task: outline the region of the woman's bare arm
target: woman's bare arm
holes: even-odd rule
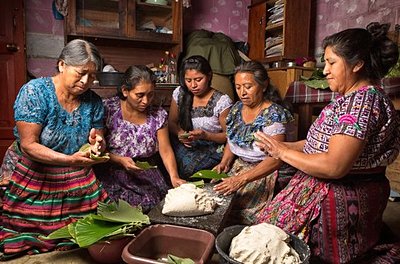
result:
[[[279,142],[261,132],[257,132],[256,137],[260,139],[259,146],[272,156],[279,159],[306,173],[315,177],[327,179],[338,179],[344,177],[350,171],[365,145],[366,142],[350,136],[338,134],[331,137],[329,143],[328,150],[327,152],[312,154],[307,154],[297,150],[289,149],[286,145]]]
[[[97,161],[93,160],[88,157],[88,153],[78,152],[71,155],[64,154],[53,150],[39,143],[39,139],[42,128],[42,126],[38,124],[21,121],[17,121],[16,124],[18,131],[20,139],[20,147],[22,152],[30,159],[47,164],[55,165],[68,166],[88,166],[103,162],[105,161]]]
[[[186,182],[186,181],[180,178],[178,174],[178,171],[175,156],[169,140],[168,127],[163,127],[157,131],[157,136],[159,145],[159,149],[160,155],[167,171],[168,171],[173,187],[176,187]]]

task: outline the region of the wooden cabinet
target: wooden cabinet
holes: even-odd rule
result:
[[[137,64],[159,64],[160,58],[165,57],[165,51],[173,52],[177,57],[182,49],[182,0],[168,0],[168,5],[152,4],[147,3],[143,0],[70,0],[68,7],[68,14],[65,18],[65,40],[69,41],[75,38],[81,38],[89,40],[98,47],[106,63],[112,65],[118,70],[122,72],[126,70],[130,65]]]
[[[66,17],[66,31],[67,35],[88,36],[95,36],[99,35],[106,36],[127,36],[127,27],[128,5],[127,0],[118,1],[106,0],[77,0],[73,1],[69,1],[68,14]]]
[[[292,60],[298,57],[309,55],[309,39],[310,29],[311,7],[311,0],[270,0],[266,1],[252,0],[252,3],[249,7],[249,27],[248,31],[249,55],[251,59],[262,61],[267,63],[270,62],[286,60]],[[281,50],[271,55],[266,56],[266,48],[272,45],[271,37],[276,39],[276,37],[281,37]],[[277,2],[283,4],[282,13],[282,20],[277,16],[276,22],[271,23],[270,19],[274,12],[274,7]]]
[[[284,98],[286,94],[288,88],[291,83],[300,79],[301,76],[310,77],[312,74],[314,70],[313,68],[297,67],[283,67],[279,68],[274,68],[268,69],[268,74],[272,84],[278,91],[281,97]]]
[[[2,10],[2,14],[0,18],[0,101],[1,108],[0,115],[0,161],[2,161],[4,154],[15,138],[13,133],[13,129],[15,125],[14,116],[14,102],[20,88],[26,81],[26,61],[25,38],[25,16],[24,1],[19,0],[15,1],[0,1],[0,10]]]
[[[168,5],[150,4],[142,0],[70,0],[68,8],[68,14],[65,20],[65,37],[67,41],[77,38],[84,38],[95,44],[100,51],[106,64],[110,64],[119,71],[123,72],[131,65],[141,64],[143,65],[158,64],[161,58],[165,58],[165,52],[169,51],[178,56],[182,50],[182,0],[168,0]],[[162,106],[168,110],[170,104],[172,91],[179,84],[157,84],[153,104]],[[116,94],[116,87],[94,87],[91,89],[103,97],[109,97]]]

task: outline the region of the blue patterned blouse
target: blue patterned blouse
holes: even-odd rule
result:
[[[55,87],[50,77],[45,77],[32,80],[27,83],[21,88],[14,104],[14,115],[15,121],[22,121],[39,124],[43,127],[39,139],[41,144],[46,146],[58,152],[66,154],[72,154],[78,151],[80,146],[88,142],[89,133],[91,128],[102,129],[103,127],[104,108],[100,97],[91,90],[86,91],[84,94],[80,95],[81,104],[78,108],[69,113],[60,105],[55,93]],[[17,128],[15,126],[14,134],[19,143],[20,140]]]
[[[258,162],[263,160],[267,155],[256,146],[253,134],[258,131],[262,131],[267,134],[272,136],[282,134],[288,134],[288,123],[294,120],[290,112],[278,104],[274,103],[260,112],[253,122],[247,123],[243,122],[242,113],[243,103],[239,100],[231,109],[227,117],[227,137],[229,146],[232,153],[246,161],[251,162]]]

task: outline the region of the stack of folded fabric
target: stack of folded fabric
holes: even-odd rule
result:
[[[278,56],[282,55],[283,45],[283,40],[282,35],[278,35],[274,36],[270,36],[266,38],[265,53],[266,57]],[[267,28],[275,25],[283,21],[284,15],[284,4],[283,0],[279,0],[275,2],[274,6],[268,9],[268,13],[272,14],[268,18],[267,24]]]
[[[270,37],[266,38],[265,49],[265,53],[266,57],[277,56],[281,55],[282,54],[283,46],[283,39],[281,35],[274,37]]]
[[[283,0],[279,0],[275,2],[274,6],[268,9],[268,11],[271,15],[269,17],[267,24],[269,26],[280,22],[283,21],[284,13],[284,4]]]

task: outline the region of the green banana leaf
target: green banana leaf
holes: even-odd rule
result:
[[[77,222],[72,222],[74,223],[70,223],[67,227],[68,227],[68,230],[71,236],[74,240],[75,244],[76,243],[75,236],[76,238],[76,234],[75,229]]]
[[[79,150],[81,152],[88,152],[90,149],[90,145],[91,144],[87,143],[83,145],[82,145]]]
[[[90,158],[94,160],[101,160],[108,161],[110,159],[109,154],[110,153],[102,153],[101,155],[97,155],[91,152],[90,154]]]
[[[226,178],[229,176],[225,173],[219,173],[213,170],[201,170],[189,177],[192,178],[196,178],[211,179],[220,180],[224,178]]]
[[[167,259],[167,263],[174,264],[193,264],[195,263],[192,259],[188,258],[182,258],[169,254],[168,253]]]
[[[392,67],[385,77],[386,78],[396,77],[400,77],[400,56],[399,56],[398,60],[395,66]],[[400,51],[400,46],[399,48],[399,53]]]
[[[69,225],[66,226],[55,231],[50,234],[46,237],[43,238],[47,239],[64,239],[62,238],[68,239],[73,238],[69,230]]]
[[[136,166],[144,170],[153,169],[157,168],[157,166],[153,165],[151,165],[147,162],[135,161]]]
[[[190,133],[181,133],[183,134],[179,134],[178,137],[179,138],[188,138],[190,135]]]
[[[197,187],[199,188],[203,188],[205,184],[204,181],[205,180],[198,180],[200,181],[187,182],[193,184]]]
[[[96,153],[91,152],[90,149],[90,145],[91,144],[87,143],[83,145],[82,145],[79,150],[81,152],[90,152],[90,158],[94,160],[104,160],[106,161],[110,159],[109,154],[110,153],[102,153],[99,155],[94,154]]]
[[[132,207],[130,204],[123,200],[119,200],[119,204],[114,203],[108,204],[100,202],[98,204],[97,214],[96,219],[117,222],[129,223],[133,222],[137,223],[150,224],[149,216],[143,214],[140,207]],[[103,219],[99,218],[102,217]]]
[[[124,226],[127,224],[109,222],[96,220],[91,217],[86,217],[82,221],[78,221],[75,228],[76,236],[75,238],[77,243],[80,247],[87,247],[95,243],[104,238],[119,234],[124,234]]]
[[[320,89],[325,89],[329,88],[329,85],[327,81],[325,80],[327,79],[322,80],[318,80],[314,79],[316,80],[308,80],[304,81],[305,84],[310,87]]]
[[[82,247],[87,247],[101,240],[110,239],[114,237],[132,235],[133,231],[138,229],[145,225],[151,224],[148,216],[143,214],[140,207],[133,207],[123,200],[119,200],[118,204],[115,202],[108,204],[99,202],[98,205],[97,214],[90,214],[85,217],[80,219],[75,222],[71,223],[67,226],[54,231],[46,237],[41,237],[45,239],[59,239],[64,238],[68,239]]]
[[[307,86],[318,89],[325,89],[329,88],[329,86],[322,69],[316,68],[310,77],[300,76],[300,80],[304,82]]]

